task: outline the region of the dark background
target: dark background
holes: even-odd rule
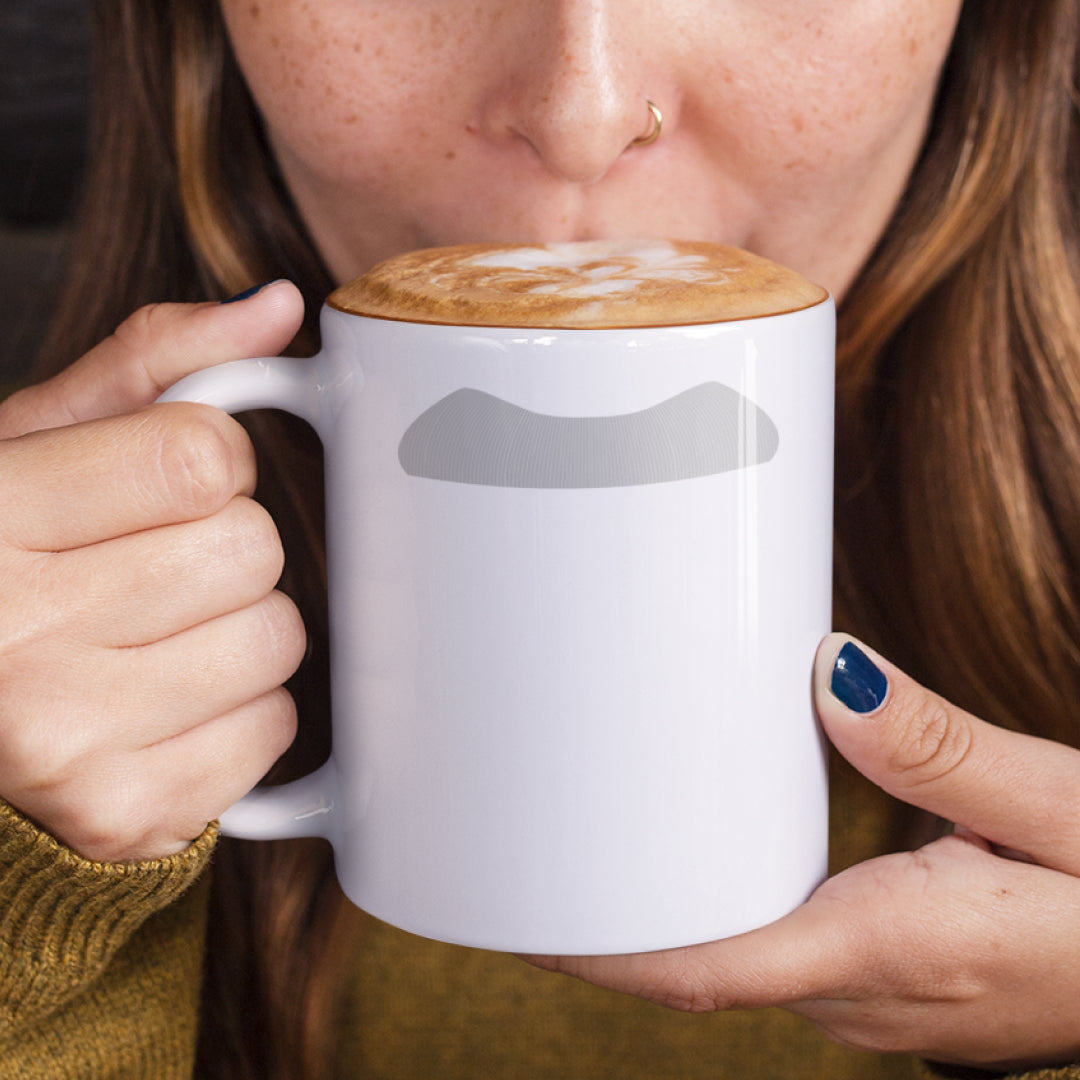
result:
[[[0,388],[24,379],[54,300],[62,265],[65,238],[72,205],[78,189],[85,150],[89,84],[87,54],[88,22],[85,0],[0,0]]]

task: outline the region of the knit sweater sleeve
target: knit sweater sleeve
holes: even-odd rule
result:
[[[212,826],[184,852],[162,860],[127,864],[101,864],[83,860],[0,801],[0,1079],[35,1078],[133,1078],[190,1078],[193,1066],[206,915],[207,865],[217,834]]]
[[[1004,1073],[999,1071],[986,1071],[978,1069],[950,1066],[932,1062],[925,1062],[922,1067],[927,1080],[1080,1080],[1080,1064],[1051,1068],[1040,1068],[1027,1071],[1022,1070]]]

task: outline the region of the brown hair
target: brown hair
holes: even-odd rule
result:
[[[1076,744],[1080,691],[1080,486],[1068,474],[1080,461],[1080,297],[1077,293],[1076,126],[1073,110],[1080,0],[1017,5],[1008,0],[965,4],[923,154],[894,221],[841,308],[838,368],[836,623],[860,634],[929,685],[987,719]],[[146,301],[219,298],[258,281],[286,275],[299,283],[313,314],[331,283],[278,176],[254,109],[228,48],[215,0],[103,0],[97,4],[98,82],[92,162],[70,280],[46,353],[49,368],[64,366]],[[328,1076],[332,1064],[333,992],[350,922],[323,847],[305,842],[237,846],[223,840],[216,864],[199,1071],[202,1077]],[[262,457],[260,495],[282,527],[288,558],[287,587],[300,601],[313,643],[308,661],[294,683],[303,734],[278,768],[282,777],[307,771],[327,753],[326,634],[318,498],[319,449],[308,430],[274,414],[251,421]],[[297,347],[314,348],[317,329],[309,321]]]
[[[1068,475],[1080,458],[1080,305],[1078,270],[1076,74],[1080,15],[1076,2],[1017,5],[983,0],[966,4],[923,155],[895,221],[843,306],[838,371],[837,595],[846,621],[926,684],[987,720],[1075,744],[1080,738],[1080,487]]]

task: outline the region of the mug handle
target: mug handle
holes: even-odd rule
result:
[[[278,357],[246,359],[228,362],[193,373],[177,382],[156,399],[160,402],[183,401],[207,404],[232,412],[261,408],[279,408],[308,421],[322,438],[330,417],[329,384],[323,353],[309,359]],[[226,836],[248,839],[278,839],[315,836],[332,839],[337,788],[337,773],[333,757],[313,773],[283,785],[254,789],[220,816],[220,831]]]

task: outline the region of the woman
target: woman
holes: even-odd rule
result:
[[[188,371],[240,355],[314,347],[312,316],[330,285],[403,248],[473,239],[558,239],[617,234],[692,235],[749,246],[824,283],[840,298],[837,623],[862,634],[910,675],[870,651],[823,643],[814,682],[824,728],[851,768],[837,766],[836,862],[849,866],[788,919],[743,938],[668,955],[538,962],[692,1011],[784,1005],[844,1044],[1020,1073],[1080,1061],[1077,790],[1078,515],[1071,463],[1080,459],[1073,113],[1077,3],[793,3],[415,2],[197,0],[100,4],[103,65],[94,168],[70,288],[45,357],[60,377],[10,398],[0,414],[4,585],[0,645],[0,773],[7,959],[5,1055],[27,1074],[44,1060],[133,1075],[186,1075],[197,1036],[200,1076],[305,1076],[409,1074],[449,1075],[456,1055],[464,1075],[915,1075],[914,1059],[844,1055],[777,1014],[698,1017],[664,1013],[492,958],[427,952],[353,916],[334,887],[324,851],[302,845],[222,845],[210,879],[201,873],[215,840],[208,822],[260,777],[293,737],[294,711],[280,684],[309,652],[293,687],[304,731],[276,769],[278,777],[306,771],[326,752],[324,622],[313,484],[319,461],[308,434],[274,418],[251,420],[260,455],[260,497],[285,535],[291,603],[273,588],[282,559],[271,520],[251,501],[255,471],[245,438],[230,420],[192,407],[147,408],[160,389]],[[897,847],[920,810],[958,826],[915,852],[862,861]],[[406,1042],[428,1023],[409,1010],[429,1005],[444,1046],[419,1065]],[[108,337],[118,320],[148,301],[207,301],[283,276],[280,282],[234,303],[145,307]],[[662,109],[661,137],[644,147],[647,97]],[[198,992],[207,889],[212,890],[203,998]],[[473,1042],[450,1031],[458,1014],[480,1023]]]

